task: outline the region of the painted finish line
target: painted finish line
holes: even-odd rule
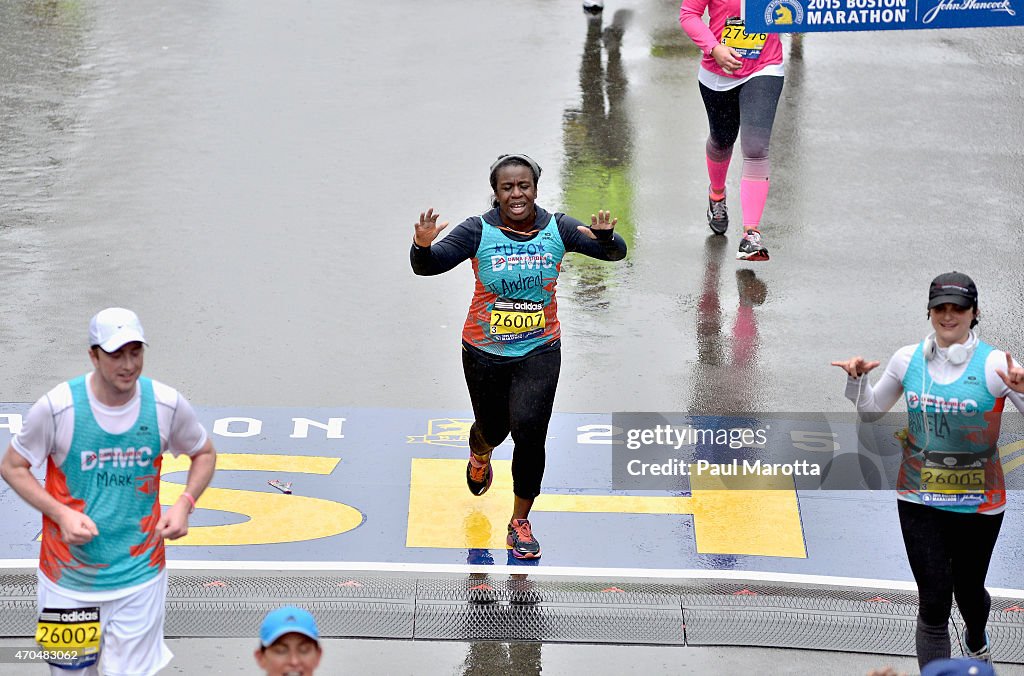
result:
[[[196,408],[202,422],[212,434],[219,453],[217,475],[199,503],[189,535],[168,547],[171,560],[221,563],[256,561],[382,562],[399,565],[496,564],[514,563],[503,544],[511,507],[511,440],[495,450],[496,481],[485,497],[471,496],[464,484],[470,413],[435,410],[373,409]],[[689,477],[674,490],[617,490],[613,488],[612,415],[555,413],[549,431],[547,464],[542,495],[537,499],[531,519],[545,554],[537,565],[571,569],[700,570],[812,575],[909,581],[892,491],[796,490],[793,477],[772,477],[742,490],[725,490],[718,480]],[[22,560],[37,557],[40,517],[4,484],[0,497],[6,517],[0,527],[0,558]],[[1024,531],[1017,491],[1011,491],[1010,505],[987,581],[994,587],[1016,588],[1020,579],[1012,553],[1024,550]],[[833,425],[825,432],[810,422],[793,421],[791,430],[774,429],[798,448],[835,454],[857,448],[856,429]],[[181,494],[188,462],[167,455],[161,485],[161,502],[169,505]],[[0,440],[5,446],[29,405],[0,403]],[[1024,445],[1004,447],[1004,465],[1013,477],[1024,460]],[[270,484],[291,488],[289,495]]]

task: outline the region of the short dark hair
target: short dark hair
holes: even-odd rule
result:
[[[536,186],[539,182],[539,178],[541,173],[541,169],[537,163],[526,155],[516,154],[503,154],[498,157],[491,167],[489,179],[492,190],[496,191],[496,174],[499,169],[506,166],[524,166],[530,168]]]
[[[977,303],[974,303],[971,307],[973,314],[971,323],[969,328],[974,329],[979,323],[978,317],[979,311],[979,307]],[[926,317],[930,319],[932,310],[930,307],[927,311]]]

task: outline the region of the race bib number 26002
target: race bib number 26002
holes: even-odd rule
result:
[[[40,614],[35,639],[48,656],[47,661],[54,665],[68,669],[80,669],[91,666],[97,662],[100,652],[101,634],[100,615],[98,606],[84,608],[44,608]]]

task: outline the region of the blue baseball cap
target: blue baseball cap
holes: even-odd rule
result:
[[[260,627],[260,640],[263,647],[268,647],[281,637],[289,633],[297,633],[308,637],[315,641],[319,642],[320,635],[316,622],[312,614],[305,610],[294,606],[285,606],[274,610],[267,614]]]
[[[995,672],[992,666],[987,662],[975,659],[959,658],[932,660],[924,666],[921,672],[921,676],[994,676]]]

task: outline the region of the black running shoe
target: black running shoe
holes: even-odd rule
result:
[[[467,461],[466,479],[470,492],[479,497],[488,491],[493,481],[493,469],[490,462],[483,466],[478,468],[474,467],[472,461]]]
[[[738,252],[736,256],[737,260],[754,261],[765,261],[769,260],[769,254],[767,248],[763,246],[760,232],[756,230],[747,230],[739,244]]]
[[[713,232],[720,235],[727,233],[729,222],[725,195],[721,200],[714,200],[709,195],[709,204],[707,212],[708,225]]]
[[[963,653],[965,657],[978,660],[983,661],[991,665],[993,662],[991,653],[989,637],[987,631],[984,633],[985,643],[983,647],[976,651],[971,651],[967,646],[967,637],[966,628],[964,629],[964,636]]]

